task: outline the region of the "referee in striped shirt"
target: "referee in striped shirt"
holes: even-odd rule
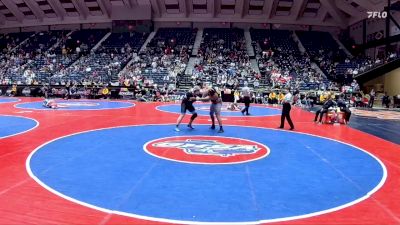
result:
[[[292,95],[289,90],[288,92],[284,97],[283,101],[283,105],[281,119],[281,123],[279,128],[282,129],[284,128],[285,117],[288,122],[290,126],[290,130],[293,130],[294,128],[294,126],[290,116],[291,106],[293,99],[293,95]]]
[[[250,115],[249,110],[250,105],[251,101],[251,92],[249,87],[245,84],[245,85],[242,89],[243,103],[244,101],[245,107],[242,111],[241,111],[244,116],[246,112],[246,115]]]

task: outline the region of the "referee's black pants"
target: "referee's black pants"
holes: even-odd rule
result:
[[[373,108],[374,102],[374,96],[370,96],[370,101],[369,99],[368,107]]]
[[[243,98],[244,105],[245,103],[245,107],[242,111],[242,113],[245,113],[245,111],[248,116],[249,114],[249,109],[251,100],[250,97],[246,96]]]
[[[286,118],[289,124],[291,129],[294,129],[294,126],[290,116],[291,107],[290,103],[284,103],[283,106],[281,118],[281,121],[280,128],[284,128],[284,124],[285,118]]]

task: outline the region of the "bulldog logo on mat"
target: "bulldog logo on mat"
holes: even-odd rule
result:
[[[165,159],[182,162],[193,163],[216,164],[228,164],[246,162],[256,160],[264,157],[269,154],[269,149],[265,145],[249,140],[231,137],[211,136],[183,136],[181,137],[171,137],[154,140],[147,143],[144,147],[145,151],[154,156]]]

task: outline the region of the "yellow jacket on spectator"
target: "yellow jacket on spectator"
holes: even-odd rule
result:
[[[276,93],[275,92],[271,92],[269,95],[269,99],[275,99],[276,97]]]
[[[285,95],[282,93],[280,93],[278,97],[278,100],[281,101],[284,99]]]
[[[322,103],[326,101],[327,99],[327,95],[324,93],[320,95],[320,102]]]
[[[234,93],[234,97],[237,98],[241,97],[240,96],[239,90],[238,92],[237,89]]]

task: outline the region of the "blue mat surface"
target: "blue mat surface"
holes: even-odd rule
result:
[[[45,145],[32,154],[28,163],[30,172],[47,188],[86,204],[131,215],[139,215],[154,218],[162,218],[172,221],[219,222],[278,221],[324,213],[354,204],[376,191],[386,177],[386,169],[376,158],[364,151],[349,145],[323,138],[299,133],[260,128],[233,126],[225,126],[225,132],[221,135],[203,125],[196,126],[196,130],[173,131],[173,125],[148,125],[106,129],[82,133],[62,138]],[[213,144],[209,141],[220,137],[226,137],[238,147],[249,148],[248,143],[260,143],[270,149],[269,155],[254,161],[235,164],[195,164],[164,159],[162,154],[172,151],[183,151],[187,154],[212,154],[224,148],[224,144]],[[172,147],[160,151],[160,157],[147,153],[146,144],[160,138],[174,138],[184,136],[188,139],[201,139],[205,142],[201,145],[197,144],[169,142],[169,146],[173,145],[181,147]],[[224,154],[219,157],[230,157]]]
[[[17,102],[20,100],[18,98],[8,97],[0,97],[0,104],[2,103],[6,103]]]
[[[23,117],[12,116],[4,115],[0,115],[0,138],[4,138],[10,136],[11,136],[22,133],[34,128],[38,124],[35,120]]]

